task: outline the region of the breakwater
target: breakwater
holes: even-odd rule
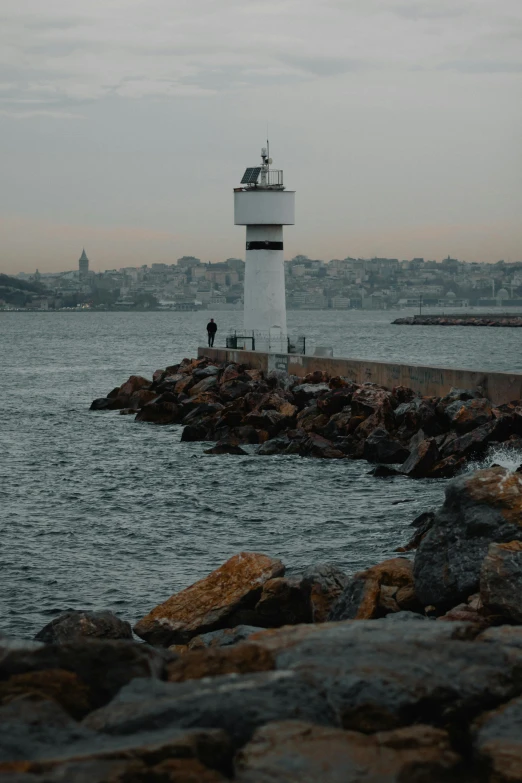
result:
[[[389,390],[374,383],[355,383],[350,377],[334,376],[318,369],[300,379],[278,367],[266,372],[227,359],[221,363],[204,356],[155,371],[152,381],[136,375],[91,404],[91,411],[115,411],[134,416],[137,422],[159,425],[183,424],[182,442],[216,441],[217,445],[204,453],[247,455],[241,445],[257,445],[258,456],[295,455],[327,459],[362,459],[381,465],[376,470],[381,474],[399,473],[412,478],[447,478],[461,471],[470,460],[484,455],[492,445],[522,451],[522,403],[515,401],[494,407],[480,390],[452,388],[445,396],[420,396],[411,388],[398,385]],[[383,464],[400,465],[399,469],[383,468]]]
[[[443,326],[466,326],[489,327],[522,327],[522,315],[508,315],[490,314],[464,315],[458,314],[444,315],[417,315],[395,319],[391,324],[398,325]]]
[[[283,370],[298,377],[303,377],[315,371],[324,372],[332,376],[339,376],[347,378],[356,383],[375,383],[389,390],[397,386],[408,387],[421,396],[444,396],[453,388],[477,390],[495,405],[504,404],[522,398],[522,373],[507,373],[443,367],[406,363],[397,363],[337,357],[323,357],[289,354],[273,354],[255,351],[230,350],[223,348],[210,348],[200,347],[197,352],[199,357],[207,356],[217,362],[239,363],[264,372],[275,370]]]

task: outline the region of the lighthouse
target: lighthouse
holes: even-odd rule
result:
[[[252,338],[252,346],[257,350],[278,353],[287,353],[287,336],[284,259],[283,226],[295,224],[295,192],[286,190],[283,183],[283,171],[270,168],[272,163],[268,146],[261,150],[261,166],[247,168],[238,188],[234,189],[234,224],[246,226],[245,272],[244,291],[244,319],[245,337]]]

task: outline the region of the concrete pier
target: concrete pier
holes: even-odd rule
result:
[[[244,364],[252,368],[268,372],[274,369],[281,369],[302,378],[317,369],[334,376],[346,377],[358,383],[372,382],[390,389],[396,386],[404,386],[414,389],[419,395],[434,396],[443,396],[453,387],[469,389],[478,389],[495,405],[522,399],[522,373],[504,373],[454,368],[448,368],[411,364],[402,364],[337,357],[330,358],[289,354],[277,354],[254,351],[231,350],[223,348],[199,347],[198,357],[207,356],[218,362],[235,362]]]

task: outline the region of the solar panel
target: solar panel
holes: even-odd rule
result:
[[[240,184],[256,184],[258,180],[261,171],[261,167],[251,167],[247,168],[243,177]]]

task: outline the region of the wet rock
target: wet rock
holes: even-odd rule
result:
[[[132,639],[132,631],[129,623],[120,619],[113,613],[109,611],[68,610],[55,618],[36,634],[35,640],[47,643],[60,643],[85,639]]]
[[[408,403],[412,401],[416,397],[415,392],[411,388],[403,386],[397,386],[392,389],[392,394],[397,400],[399,404]]]
[[[498,426],[497,421],[492,420],[459,437],[449,438],[445,441],[442,451],[442,455],[445,459],[452,457],[459,459],[465,457],[479,458],[484,455],[492,441],[496,439]]]
[[[8,680],[14,676],[50,670],[63,670],[74,673],[88,689],[91,709],[107,703],[126,683],[135,678],[152,678],[164,676],[165,658],[154,649],[144,645],[122,640],[96,640],[82,641],[28,647],[18,647],[0,642],[0,681]]]
[[[222,648],[212,648],[191,650],[177,660],[169,664],[167,668],[167,681],[172,682],[182,682],[186,681],[231,674],[248,674],[265,671],[269,671],[275,669],[275,663],[271,653],[258,645],[243,642],[233,646]]]
[[[415,433],[422,429],[426,435],[437,435],[442,431],[442,427],[439,421],[436,413],[435,406],[431,404],[423,398],[415,397],[411,401],[401,404],[395,409],[394,414],[396,425],[400,427],[399,434],[404,437],[407,433]]]
[[[323,689],[295,671],[268,671],[244,676],[230,675],[209,678],[203,688],[198,680],[177,683],[151,682],[145,688],[138,679],[131,683],[107,706],[88,716],[83,724],[88,728],[112,735],[119,735],[148,730],[159,725],[174,728],[202,727],[224,729],[236,745],[245,744],[257,727],[276,720],[306,720],[320,725],[335,723],[337,719],[329,704]],[[480,649],[486,649],[486,645],[480,645]]]
[[[333,442],[311,431],[299,446],[299,454],[302,456],[311,456],[326,459],[341,459],[345,458],[344,452],[337,448]]]
[[[166,425],[178,422],[180,418],[180,408],[176,403],[164,401],[159,397],[158,400],[146,404],[139,412],[136,417],[136,422],[144,422],[162,425]]]
[[[437,513],[432,526],[419,545],[414,564],[415,589],[423,605],[435,605],[439,610],[446,610],[466,600],[468,596],[478,591],[481,566],[491,543],[522,540],[522,476],[499,467],[483,470],[456,478],[447,486],[445,503]]]
[[[280,577],[269,580],[265,583],[260,597],[255,607],[255,612],[252,618],[256,624],[265,627],[278,627],[283,625],[304,623],[311,622],[312,616],[309,598],[309,591],[298,576]]]
[[[280,561],[258,553],[243,552],[231,558],[208,576],[170,598],[153,610],[134,627],[134,633],[153,644],[168,645],[178,643],[186,643],[194,636],[210,631],[235,625],[231,619],[238,610],[253,608],[259,599],[263,586],[268,580],[284,574],[285,567]]]
[[[406,449],[397,441],[392,439],[387,431],[382,428],[376,428],[369,436],[364,443],[363,454],[363,458],[371,462],[377,462],[387,464],[391,464],[404,463],[411,453]]]
[[[492,419],[492,407],[489,400],[482,398],[463,401],[457,401],[448,405],[445,409],[445,415],[451,426],[455,428],[459,432],[464,433],[469,431],[488,422]]]
[[[174,387],[174,392],[177,394],[187,394],[191,388],[195,383],[192,375],[185,375],[182,379],[177,382]]]
[[[226,402],[237,400],[245,396],[251,389],[251,381],[241,381],[238,377],[238,379],[227,382],[226,383],[222,382],[220,388],[220,395],[222,400]]]
[[[138,413],[138,409],[130,408],[122,408],[124,409],[120,409],[119,414],[122,415],[134,415],[134,416]]]
[[[486,612],[503,618],[505,622],[510,622],[516,624],[522,624],[522,541],[515,540],[507,543],[491,543],[482,564],[480,574],[480,596]]]
[[[90,410],[96,411],[105,410],[114,410],[118,409],[123,408],[127,405],[128,398],[123,399],[119,397],[108,398],[104,397],[105,398],[97,398],[91,403]]]
[[[220,381],[221,385],[226,384],[231,381],[235,380],[239,375],[238,366],[234,364],[229,364],[225,369],[221,377]]]
[[[458,458],[457,456],[453,455],[443,459],[436,463],[430,470],[427,476],[428,478],[439,479],[451,478],[458,474],[466,465],[466,459],[463,457]]]
[[[272,455],[285,453],[290,444],[289,438],[285,436],[282,437],[274,438],[267,441],[260,446],[257,451],[257,454],[261,456],[272,456]]]
[[[216,455],[221,455],[225,454],[238,455],[248,456],[248,453],[238,445],[221,441],[217,441],[219,442],[211,448],[204,451],[205,454]]]
[[[189,425],[185,426],[182,432],[181,437],[181,442],[193,442],[206,441],[211,440],[208,429],[204,426],[198,424],[196,425]]]
[[[193,376],[197,381],[210,377],[214,377],[218,376],[221,372],[221,367],[214,365],[208,365],[207,367],[197,369],[193,372]]]
[[[405,607],[398,604],[395,598],[400,588],[409,587],[412,593],[407,594],[403,593],[404,600],[411,603],[413,591],[413,567],[412,562],[404,558],[393,558],[363,571],[356,573],[350,580],[332,608],[328,620],[333,621],[352,619],[370,619],[385,615],[389,611],[397,611]]]
[[[440,459],[438,447],[433,439],[426,439],[413,449],[409,457],[400,468],[401,473],[412,478],[422,478],[427,476],[435,465]]]
[[[410,525],[415,528],[415,532],[409,542],[405,546],[396,548],[396,552],[402,552],[411,551],[417,548],[424,537],[431,528],[435,519],[435,513],[432,511],[421,513]]]
[[[296,721],[271,723],[256,730],[250,742],[240,751],[235,760],[235,780],[239,783],[360,783],[364,781],[385,781],[389,783],[404,783],[415,780],[436,783],[461,780],[461,758],[452,750],[448,735],[445,731],[422,725],[369,735]]]
[[[440,400],[440,405],[444,408],[456,401],[467,401],[480,398],[482,395],[478,391],[469,389],[463,389],[452,387],[449,393]]]
[[[385,465],[378,465],[377,467],[370,471],[368,475],[371,475],[378,478],[387,478],[396,477],[402,474],[397,470],[389,467]]]

